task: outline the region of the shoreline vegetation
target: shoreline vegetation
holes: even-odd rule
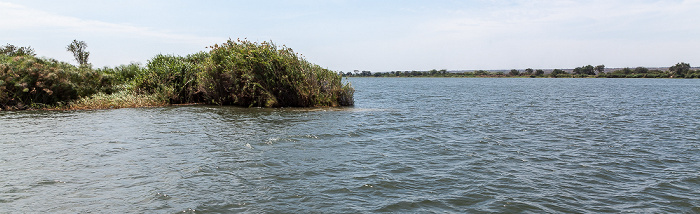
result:
[[[371,71],[362,71],[356,70],[353,72],[342,73],[343,77],[453,77],[476,78],[688,78],[686,79],[700,78],[700,69],[693,70],[691,66],[687,63],[682,62],[665,69],[652,69],[644,67],[630,68],[619,68],[613,69],[607,68],[603,65],[594,66],[588,65],[567,70],[563,69],[553,69],[549,70],[537,69],[537,70],[530,68],[523,70],[513,69],[509,71],[505,70],[489,71],[485,70],[465,71],[447,71],[446,69],[438,70],[434,69],[429,71],[397,71],[372,73]]]
[[[149,60],[145,66],[135,63],[113,67],[93,68],[88,62],[89,53],[85,42],[74,40],[67,48],[81,65],[76,66],[50,58],[36,57],[31,47],[18,47],[8,44],[0,48],[0,110],[21,110],[32,109],[55,110],[74,110],[147,107],[187,104],[229,105],[247,107],[321,107],[352,106],[354,90],[350,83],[342,81],[342,75],[309,62],[286,46],[278,46],[271,42],[258,43],[240,39],[208,47],[211,51],[192,54],[186,56],[158,55]]]

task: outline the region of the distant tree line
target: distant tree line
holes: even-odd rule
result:
[[[484,70],[480,70],[464,72],[449,72],[445,69],[439,70],[434,69],[429,71],[397,71],[372,73],[371,71],[362,71],[356,70],[353,72],[341,73],[341,75],[348,77],[518,77],[541,78],[700,78],[700,70],[693,70],[689,63],[680,62],[672,66],[667,70],[650,69],[644,67],[615,69],[606,73],[606,69],[605,65],[588,65],[574,68],[571,72],[561,69],[554,69],[548,73],[541,69],[536,69],[528,68],[524,70],[513,69],[506,73],[502,71],[497,71],[493,72]]]

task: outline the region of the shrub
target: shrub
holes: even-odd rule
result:
[[[76,75],[74,68],[69,65],[58,63],[55,61],[36,58],[32,56],[26,55],[25,56],[7,57],[2,57],[0,68],[0,100],[0,108],[5,109],[23,109],[34,103],[39,104],[55,104],[61,101],[74,99],[78,97],[78,85],[70,81],[73,75]]]
[[[31,46],[25,47],[17,47],[13,45],[9,44],[5,44],[7,45],[0,46],[0,55],[15,56],[26,56],[24,55],[34,56],[36,55],[33,48],[29,47]]]
[[[200,71],[201,62],[197,60],[204,58],[200,55],[208,56],[200,53],[201,54],[190,55],[186,57],[173,56],[169,55],[158,55],[149,61],[145,69],[135,74],[133,85],[135,91],[141,94],[154,94],[168,100],[169,103],[173,104],[197,102],[201,100],[201,94],[197,90],[198,85],[197,78],[198,71]]]
[[[270,42],[257,43],[248,41],[234,41],[230,40],[223,44],[213,46],[211,52],[211,58],[204,70],[199,76],[200,80],[199,90],[202,91],[208,103],[223,105],[233,105],[254,107],[279,107],[283,106],[298,107],[327,106],[344,106],[353,105],[353,95],[354,89],[348,84],[342,84],[342,77],[334,72],[308,62],[293,52],[293,50],[284,46],[280,47]]]
[[[132,63],[127,65],[122,65],[112,68],[106,67],[96,70],[96,72],[100,73],[106,76],[110,76],[113,80],[113,84],[118,85],[128,83],[134,80],[137,75],[144,72],[144,68],[139,64],[135,63]]]
[[[113,85],[110,76],[106,76],[87,67],[76,67],[64,62],[59,62],[54,59],[37,58],[30,55],[23,55],[14,57],[4,56],[0,56],[0,109],[24,109],[30,107],[43,107],[60,106],[72,100],[97,93],[111,93]]]
[[[519,76],[520,74],[520,73],[517,69],[514,69],[510,70],[510,71],[508,75],[511,76]]]
[[[567,74],[564,70],[559,69],[555,69],[550,73],[550,77],[556,78],[559,77],[563,77],[567,76],[568,72]]]

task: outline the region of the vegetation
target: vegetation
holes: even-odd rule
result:
[[[37,58],[31,55],[17,56],[0,55],[0,109],[25,109],[31,107],[36,108],[50,106],[63,106],[70,101],[99,92],[111,93],[111,89],[109,76],[105,76],[88,69],[78,68],[69,64],[50,59]]]
[[[373,73],[369,71],[355,72],[354,73],[349,72],[342,74],[343,76],[364,77],[524,77],[537,78],[541,77],[556,78],[700,78],[700,70],[693,70],[689,64],[681,62],[671,67],[667,70],[650,69],[645,67],[627,68],[612,70],[606,73],[605,65],[599,65],[595,66],[589,65],[578,67],[568,71],[561,69],[554,69],[547,72],[541,69],[536,70],[529,68],[522,71],[515,69],[510,70],[506,75],[504,71],[492,71],[480,70],[464,72],[447,72],[446,70],[416,71],[396,71],[377,73]]]
[[[348,106],[354,104],[353,98],[354,90],[349,83],[343,84],[341,75],[307,61],[285,46],[279,47],[270,42],[258,43],[238,40],[212,46],[210,52],[200,52],[186,56],[158,55],[154,57],[144,66],[137,64],[122,65],[112,68],[92,69],[87,60],[89,55],[85,42],[74,40],[66,49],[74,55],[80,66],[75,66],[52,59],[34,57],[32,48],[17,48],[8,44],[1,49],[0,62],[0,110],[18,110],[30,108],[53,109],[93,109],[160,106],[171,104],[182,104],[197,103],[254,107],[299,107]]]
[[[9,44],[5,45],[0,47],[0,55],[13,56],[24,56],[28,55],[31,56],[35,56],[34,50],[30,47],[19,47],[19,48],[13,45]]]
[[[66,47],[67,51],[71,52],[76,60],[81,66],[83,65],[87,65],[88,63],[88,58],[90,53],[85,50],[87,48],[87,44],[83,41],[72,40],[74,41]]]

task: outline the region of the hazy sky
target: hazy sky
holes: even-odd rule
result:
[[[94,67],[113,66],[135,62],[145,63],[158,53],[181,55],[204,51],[206,46],[224,42],[229,38],[244,38],[259,42],[271,40],[279,45],[283,44],[304,55],[307,60],[335,71],[369,70],[374,71],[446,69],[450,70],[479,69],[570,68],[590,64],[604,64],[608,67],[670,66],[678,62],[686,62],[694,66],[700,66],[700,0],[466,0],[462,1],[450,0],[401,1],[385,0],[310,0],[288,1],[118,0],[114,1],[84,0],[0,0],[0,43],[34,47],[38,55],[76,63],[64,48],[74,39],[86,41]]]

